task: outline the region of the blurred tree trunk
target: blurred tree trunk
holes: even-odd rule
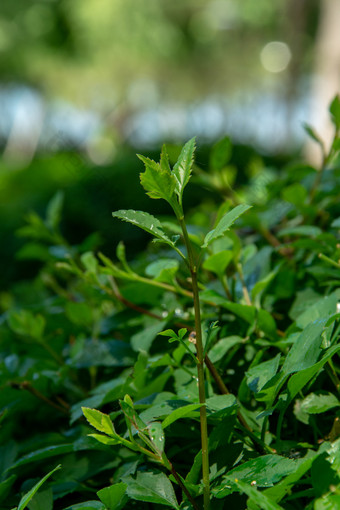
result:
[[[325,142],[326,151],[330,146],[333,134],[332,126],[329,119],[328,108],[333,97],[340,92],[340,0],[321,0],[320,5],[320,18],[315,50],[315,64],[311,98],[311,116],[310,124]],[[309,141],[306,145],[306,155],[309,161],[315,164],[320,164],[321,160],[321,155],[319,149],[314,142]]]

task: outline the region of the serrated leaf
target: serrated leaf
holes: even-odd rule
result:
[[[153,235],[167,244],[173,247],[173,243],[170,239],[165,233],[162,226],[161,222],[155,217],[148,213],[142,211],[128,210],[118,210],[120,211],[113,212],[112,216],[137,226],[142,229]]]
[[[124,478],[124,481],[127,485],[127,493],[130,498],[140,501],[143,501],[168,506],[177,510],[180,509],[171,483],[164,473],[158,473],[156,474],[148,472],[138,472],[136,479],[129,477]]]
[[[195,150],[195,138],[191,138],[183,147],[176,163],[174,166],[172,173],[176,180],[175,191],[179,198],[179,202],[182,203],[182,197],[184,189],[188,182],[190,178],[193,162],[193,158]]]
[[[152,160],[141,155],[138,155],[139,159],[145,164],[145,172],[140,174],[140,180],[142,185],[150,197],[156,199],[163,199],[171,204],[173,201],[173,196],[176,185],[176,181],[174,175],[170,173],[167,169],[162,168],[159,164]]]
[[[163,144],[160,157],[160,165],[161,169],[168,173],[171,173],[171,169],[170,165],[169,158],[165,144]]]
[[[224,234],[241,215],[251,208],[251,206],[244,204],[240,204],[230,211],[225,214],[218,223],[215,228],[208,233],[205,238],[203,243],[202,248],[205,248],[213,241]]]
[[[43,484],[53,473],[61,468],[61,465],[58,465],[57,467],[52,470],[46,475],[36,484],[34,486],[29,492],[22,497],[18,506],[18,510],[24,510],[28,504],[35,494]]]
[[[90,408],[82,407],[83,414],[87,420],[95,429],[108,435],[112,437],[116,437],[116,433],[114,429],[113,424],[109,416],[97,410]]]

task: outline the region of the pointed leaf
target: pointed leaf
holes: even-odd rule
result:
[[[100,434],[88,434],[88,436],[93,438],[97,440],[99,442],[106,445],[113,445],[120,444],[121,441],[117,438],[108,437],[108,436]]]
[[[89,408],[82,407],[83,414],[87,420],[95,429],[108,435],[113,437],[117,435],[114,429],[113,424],[109,416],[97,410]]]
[[[145,172],[140,174],[140,180],[142,185],[150,197],[156,199],[163,199],[171,203],[173,199],[173,194],[175,189],[176,183],[175,177],[166,169],[162,168],[159,164],[152,160],[141,155],[137,155],[145,165]]]
[[[181,418],[185,417],[192,412],[197,410],[201,405],[202,404],[198,404],[194,403],[196,404],[189,404],[185,406],[179,408],[175,410],[169,415],[168,415],[162,423],[162,425],[163,429],[164,429],[174,422]]]
[[[18,510],[24,510],[28,504],[35,494],[43,484],[53,473],[61,468],[61,465],[59,465],[51,471],[46,475],[36,484],[34,486],[31,490],[22,497],[18,506]]]
[[[161,222],[155,217],[148,213],[140,211],[130,210],[118,210],[120,211],[113,212],[112,216],[135,225],[153,235],[164,242],[172,246],[174,244],[170,239],[165,233],[162,226]]]
[[[173,169],[173,174],[176,180],[176,184],[175,191],[179,198],[180,204],[181,202],[184,189],[188,182],[189,181],[193,163],[193,157],[195,150],[195,138],[193,138],[185,144],[175,165]]]
[[[205,248],[213,241],[224,234],[232,225],[238,217],[252,207],[245,204],[240,204],[230,211],[225,214],[218,223],[217,226],[206,235],[202,248]]]
[[[130,498],[141,501],[164,505],[178,510],[179,508],[173,488],[171,483],[164,473],[160,473],[156,474],[148,472],[138,472],[135,480],[131,477],[124,478],[124,481],[127,485],[127,493]]]

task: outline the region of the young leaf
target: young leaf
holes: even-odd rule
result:
[[[118,210],[120,211],[113,212],[112,216],[135,225],[153,235],[172,247],[174,243],[170,239],[165,233],[162,226],[161,222],[156,218],[150,214],[145,212],[132,210]]]
[[[162,170],[168,173],[171,173],[171,169],[170,165],[169,158],[165,144],[163,144],[161,153],[160,158],[160,166]]]
[[[206,235],[202,248],[205,248],[213,241],[224,234],[232,225],[238,217],[252,207],[245,204],[240,204],[230,211],[225,214],[218,223],[217,226]]]
[[[110,437],[100,434],[89,434],[88,436],[93,438],[97,440],[99,442],[103,444],[112,446],[113,445],[120,444],[121,441],[118,439]]]
[[[185,144],[175,165],[172,172],[176,180],[176,184],[175,191],[179,198],[180,205],[182,202],[182,198],[184,189],[188,182],[189,181],[193,163],[193,157],[195,150],[195,138],[193,138]]]
[[[114,437],[117,435],[114,429],[113,424],[109,416],[97,410],[89,408],[82,407],[83,414],[87,420],[95,429],[108,435]]]
[[[31,490],[22,497],[18,506],[17,510],[24,510],[28,504],[35,494],[43,484],[53,473],[61,468],[61,465],[59,465],[51,471],[46,475],[36,484],[34,486]]]
[[[140,501],[143,501],[168,506],[177,510],[179,510],[179,506],[171,483],[164,473],[158,473],[156,474],[148,472],[138,472],[136,480],[131,477],[124,478],[124,481],[127,485],[127,493],[130,498]]]
[[[139,159],[145,164],[145,172],[140,174],[140,180],[142,185],[150,197],[156,199],[163,199],[170,203],[173,203],[173,195],[176,185],[176,181],[174,175],[169,170],[164,168],[164,163],[162,163],[162,167],[154,161],[141,155],[138,155]]]

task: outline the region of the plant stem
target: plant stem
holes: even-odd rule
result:
[[[195,510],[200,510],[199,507],[195,501],[185,485],[180,477],[176,471],[172,463],[167,459],[167,461],[169,464],[168,468],[185,494]]]
[[[203,404],[200,408],[201,441],[202,451],[202,470],[203,484],[204,506],[204,510],[210,510],[210,493],[209,470],[208,438],[207,423],[207,415],[205,401],[204,361],[201,320],[199,294],[197,276],[197,268],[194,259],[191,245],[185,223],[183,215],[178,215],[177,217],[181,227],[187,251],[191,278],[194,305],[195,319],[196,343],[197,357],[198,361],[197,365],[198,377],[199,399],[200,403]]]

